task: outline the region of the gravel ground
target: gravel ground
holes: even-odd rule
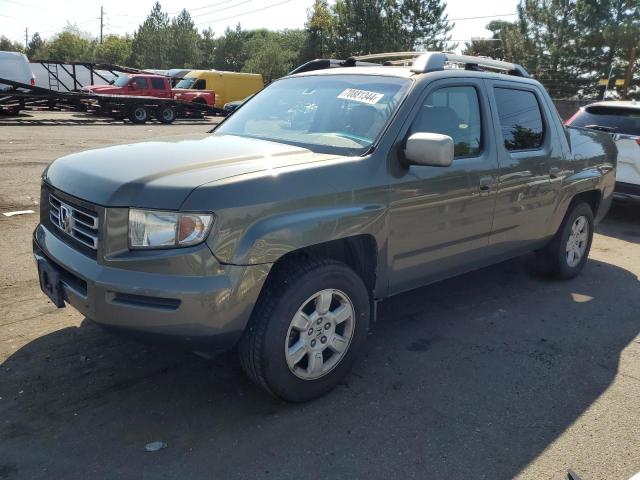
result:
[[[106,332],[70,308],[57,310],[39,290],[31,250],[31,233],[37,222],[36,214],[0,219],[0,371],[0,479],[258,478],[443,479],[564,479],[570,467],[584,479],[627,480],[640,469],[640,208],[616,206],[598,230],[589,263],[580,277],[570,282],[545,281],[530,274],[523,257],[393,298],[381,304],[378,322],[373,326],[364,358],[342,385],[326,397],[304,405],[285,404],[271,398],[245,379],[232,352],[209,360],[167,347],[143,345]],[[202,138],[214,119],[134,126],[66,113],[35,112],[16,118],[0,117],[0,212],[37,208],[40,171],[56,157],[79,150],[160,137]],[[145,453],[146,443],[163,441],[167,448]]]

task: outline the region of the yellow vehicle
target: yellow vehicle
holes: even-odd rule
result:
[[[261,90],[264,86],[263,77],[259,74],[242,73],[212,70],[193,70],[186,75],[175,87],[180,88],[202,90],[213,90],[215,93],[215,107],[222,109],[225,103],[237,100],[241,100]]]

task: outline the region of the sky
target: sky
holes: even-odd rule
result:
[[[0,34],[24,44],[26,28],[30,36],[37,31],[45,39],[53,36],[63,28],[68,22],[97,37],[100,30],[100,8],[104,7],[104,35],[132,33],[146,17],[156,0],[0,0]],[[199,29],[212,28],[216,35],[220,35],[227,27],[234,27],[239,21],[244,29],[267,28],[274,30],[289,28],[303,28],[312,0],[160,0],[163,10],[173,16],[183,8],[188,9]],[[456,21],[452,34],[452,40],[466,41],[476,37],[487,37],[490,33],[483,27],[494,18],[507,20],[514,19],[518,0],[448,0],[447,5],[448,18]],[[488,17],[472,19],[468,17]],[[335,0],[329,0],[330,5]]]

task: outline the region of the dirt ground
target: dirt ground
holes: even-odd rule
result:
[[[325,397],[304,405],[287,405],[266,395],[244,377],[232,352],[209,360],[169,347],[144,345],[106,332],[70,308],[56,309],[39,290],[31,249],[31,233],[38,221],[36,213],[0,219],[0,479],[192,479],[315,478],[384,479],[564,479],[570,467],[586,479],[626,480],[640,469],[640,207],[615,207],[598,229],[590,260],[581,276],[570,282],[546,281],[530,274],[524,257],[389,299],[380,306],[379,321],[372,327],[366,354],[341,386]],[[135,126],[67,113],[36,112],[13,118],[0,117],[0,212],[38,208],[40,172],[55,158],[79,150],[162,137],[203,138],[214,120],[184,121],[169,126],[154,124]],[[145,443],[163,441],[167,448],[145,453]]]

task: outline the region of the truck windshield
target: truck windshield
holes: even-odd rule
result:
[[[304,147],[314,152],[347,155],[359,155],[365,153],[375,141],[402,100],[411,82],[405,78],[371,75],[320,75],[288,78],[275,82],[251,99],[229,118],[216,130],[216,134],[225,134],[262,139]]]
[[[194,83],[197,79],[194,77],[186,77],[181,80],[177,83],[176,88],[187,89],[191,88]]]
[[[122,75],[124,76],[118,76],[114,83],[114,85],[119,87],[123,87],[127,85],[130,79],[130,77],[126,75]]]

